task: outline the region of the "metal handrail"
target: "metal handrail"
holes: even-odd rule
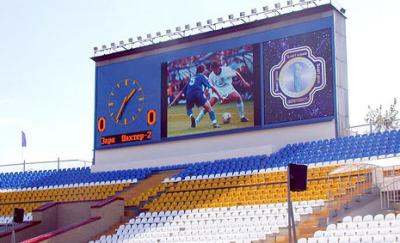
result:
[[[92,165],[92,161],[79,159],[65,159],[63,160],[58,158],[57,160],[40,161],[28,162],[25,161],[20,163],[4,164],[0,164],[0,172],[2,171],[1,168],[10,167],[16,167],[20,166],[21,167],[23,172],[24,172],[28,169],[25,168],[30,165],[52,164],[56,165],[58,171],[59,170],[61,169],[61,164],[69,163],[73,163],[75,162],[81,164],[83,164],[83,167],[90,166]],[[21,170],[17,169],[13,171],[19,171]],[[47,168],[42,168],[45,169]]]

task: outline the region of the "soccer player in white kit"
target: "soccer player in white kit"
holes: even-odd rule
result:
[[[246,88],[250,87],[249,83],[245,81],[243,77],[238,72],[234,70],[230,67],[225,65],[223,66],[218,62],[213,62],[211,65],[211,72],[209,76],[209,80],[212,84],[219,92],[224,99],[223,105],[232,101],[236,101],[240,117],[240,122],[248,122],[248,120],[245,116],[244,108],[244,104],[241,96],[236,90],[232,84],[234,77],[238,77],[241,82]],[[212,107],[219,101],[218,96],[213,92],[209,101]],[[202,109],[196,119],[196,125],[200,122],[206,112]]]

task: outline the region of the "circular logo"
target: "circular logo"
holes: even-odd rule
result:
[[[295,57],[286,62],[283,66],[279,73],[279,85],[282,91],[286,96],[294,98],[302,97],[311,91],[316,81],[316,70],[314,65],[312,61],[304,57]]]

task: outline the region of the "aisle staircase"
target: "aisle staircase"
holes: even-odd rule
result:
[[[160,185],[165,178],[170,178],[180,173],[182,170],[172,170],[170,171],[165,171],[153,174],[147,178],[141,181],[136,184],[133,184],[126,188],[122,191],[116,194],[117,198],[118,197],[124,198],[125,201],[131,200],[133,198],[139,197],[143,193],[145,193],[155,186]],[[124,216],[119,223],[112,225],[108,230],[101,233],[92,238],[92,240],[97,240],[103,235],[107,235],[114,234],[121,224],[125,224],[132,218],[138,215],[140,212],[145,211],[142,206],[150,202],[156,198],[152,197],[147,200],[140,203],[139,207],[125,207]]]

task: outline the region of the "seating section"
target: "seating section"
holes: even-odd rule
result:
[[[21,191],[15,191],[0,193],[0,215],[11,215],[14,207],[22,208],[27,212],[31,212],[35,208],[47,202],[64,202],[71,201],[94,200],[98,200],[107,198],[116,194],[116,192],[123,190],[126,187],[130,185],[126,181],[125,183],[96,185],[82,185],[75,187],[66,187],[50,188],[35,190],[30,189]]]
[[[265,239],[269,236],[279,233],[279,228],[287,227],[288,220],[286,204],[279,203],[277,204],[270,204],[254,205],[214,208],[207,208],[188,210],[179,210],[141,213],[138,217],[130,220],[128,224],[120,226],[114,235],[103,236],[95,242],[101,243],[110,242],[192,242],[248,242]],[[302,215],[312,214],[313,210],[317,209],[324,205],[324,201],[305,201],[294,203],[295,220],[299,221]]]
[[[181,173],[175,176],[172,181],[202,179],[205,177],[220,177],[258,173],[287,166],[290,163],[312,164],[335,161],[343,162],[347,160],[360,159],[370,159],[378,156],[387,155],[400,155],[400,130],[395,131],[359,136],[353,136],[334,139],[330,139],[294,144],[289,144],[277,152],[270,155],[261,155],[211,161],[192,164],[185,170]]]
[[[306,239],[306,238],[299,239],[298,243],[329,243],[333,242],[338,243],[347,243],[360,242],[367,243],[400,242],[400,214],[389,213],[385,215],[378,214],[373,217],[372,215],[358,216],[353,217],[349,216],[344,217],[341,223],[334,224],[330,224],[325,231],[319,231],[315,232],[314,237]]]
[[[241,205],[252,205],[285,202],[287,198],[286,172],[281,171],[253,175],[223,178],[179,182],[171,185],[170,182],[168,191],[162,194],[159,198],[144,206],[144,209],[151,211],[182,210],[200,208],[227,207]],[[330,176],[327,175],[338,166],[329,166],[327,167],[313,168],[308,171],[308,180],[307,191],[292,193],[292,200],[296,201],[315,200],[331,200],[354,188],[359,183],[365,182],[369,179],[370,171],[364,170],[340,173]]]
[[[272,155],[260,155],[173,166],[100,172],[91,172],[89,168],[83,168],[17,173],[0,173],[0,224],[10,222],[13,208],[24,208],[27,213],[47,202],[60,202],[103,199],[115,195],[130,185],[146,178],[154,173],[165,170],[183,170],[176,176],[165,179],[162,183],[125,202],[128,210],[141,210],[140,215],[119,228],[114,235],[102,236],[97,242],[229,242],[248,242],[265,239],[278,233],[280,228],[287,227],[287,163],[300,163],[308,165],[307,191],[301,192],[291,192],[294,208],[295,218],[298,222],[303,215],[310,215],[321,209],[327,201],[339,199],[347,200],[367,188],[373,179],[370,169],[354,167],[350,165],[353,160],[373,159],[379,156],[400,156],[400,130],[363,136],[358,136],[288,145]],[[337,225],[330,225],[326,231],[318,231],[312,238],[300,240],[304,242],[354,242],[376,242],[394,239],[400,241],[397,234],[398,223],[394,223],[397,219],[391,215],[387,219],[379,216],[371,220],[372,216],[347,218]],[[131,197],[141,190],[134,189],[123,193]],[[387,232],[381,239],[378,234]],[[390,231],[384,230],[387,225]]]
[[[141,207],[148,212],[143,212],[137,217],[130,220],[128,224],[120,226],[114,235],[103,236],[95,242],[216,242],[248,242],[265,239],[279,233],[279,229],[287,226],[287,199],[286,182],[287,176],[285,171],[273,171],[269,172],[231,177],[163,183],[161,187],[155,187],[147,194],[140,198],[136,204],[162,192],[159,197]],[[326,200],[334,199],[354,190],[358,184],[366,182],[370,177],[370,170],[353,171],[329,174],[337,169],[338,165],[314,167],[308,170],[308,189],[304,192],[292,192],[292,197],[296,222],[300,220],[301,216],[309,215],[324,206]]]
[[[23,208],[26,212],[30,212],[35,208],[40,206],[48,202],[60,202],[90,200],[100,200],[114,195],[129,185],[147,177],[152,173],[168,169],[168,170],[182,168],[182,165],[169,166],[139,169],[124,170],[101,172],[91,172],[89,168],[81,168],[57,170],[27,172],[9,173],[0,173],[0,215],[11,215],[14,207]]]
[[[79,183],[91,183],[121,180],[131,180],[135,179],[140,180],[145,178],[153,172],[153,170],[148,168],[142,169],[123,170],[102,172],[91,172],[89,167],[85,168],[81,168],[57,170],[27,172],[7,173],[0,173],[0,189],[25,188],[44,187],[75,184],[78,186]]]
[[[163,166],[148,168],[119,170],[100,172],[91,172],[90,167],[78,168],[73,168],[57,170],[45,170],[25,172],[4,173],[0,173],[0,189],[25,188],[35,188],[62,185],[67,185],[83,183],[94,183],[128,180],[141,180],[149,176],[150,174],[161,171],[168,170],[184,169],[188,165],[170,165],[168,166]]]

